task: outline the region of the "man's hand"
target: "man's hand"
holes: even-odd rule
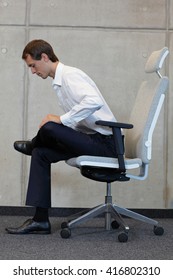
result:
[[[60,116],[55,115],[51,114],[48,114],[42,121],[39,127],[40,128],[45,124],[48,122],[51,122],[49,121],[54,122],[60,124],[61,124]]]

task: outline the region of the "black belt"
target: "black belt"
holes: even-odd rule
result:
[[[114,136],[112,134],[110,135],[106,135],[100,134],[103,139],[110,139]]]
[[[112,139],[113,137],[113,135],[112,134],[108,135],[100,134],[102,133],[96,132],[98,133],[90,134],[90,137],[94,137],[95,138],[96,137],[104,139]]]

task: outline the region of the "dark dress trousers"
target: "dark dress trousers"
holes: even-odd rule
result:
[[[105,156],[116,157],[116,152],[114,148],[113,141],[113,137],[109,135],[108,136],[98,133],[90,134],[86,134],[72,129],[72,128],[59,124],[52,122],[48,122],[39,130],[37,135],[32,139],[33,147],[31,162],[30,171],[26,201],[26,205],[47,208],[51,207],[51,163],[55,163],[61,161],[67,160],[67,159],[81,155],[86,155]]]

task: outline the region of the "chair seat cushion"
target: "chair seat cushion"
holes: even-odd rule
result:
[[[109,168],[119,168],[119,166],[118,159],[116,158],[103,157],[93,156],[78,156],[80,157],[72,158],[66,161],[67,164],[71,166],[79,168],[82,166],[100,167]],[[133,159],[127,159],[126,157],[125,162],[125,167],[127,170],[130,169],[134,169],[139,168],[142,164],[142,163],[141,159],[137,158]]]

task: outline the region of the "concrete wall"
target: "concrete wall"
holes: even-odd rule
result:
[[[0,121],[0,153],[1,157],[0,180],[0,205],[20,206],[25,204],[25,200],[30,162],[30,158],[17,153],[12,147],[15,140],[32,138],[36,133],[41,119],[48,113],[59,114],[61,111],[51,85],[51,79],[43,80],[30,74],[21,58],[22,51],[27,42],[36,38],[41,38],[50,42],[61,62],[73,66],[79,67],[85,71],[94,79],[118,120],[127,122],[140,83],[145,78],[144,69],[145,62],[152,51],[159,49],[166,45],[171,51],[164,70],[170,78],[170,89],[154,135],[153,157],[148,179],[143,182],[113,183],[113,200],[126,207],[147,208],[173,208],[173,174],[172,170],[173,162],[173,129],[172,125],[173,113],[173,84],[172,79],[173,51],[173,0],[45,0],[0,0]],[[89,207],[104,201],[105,185],[86,179],[80,175],[78,170],[71,168],[64,163],[52,164],[52,207]]]

